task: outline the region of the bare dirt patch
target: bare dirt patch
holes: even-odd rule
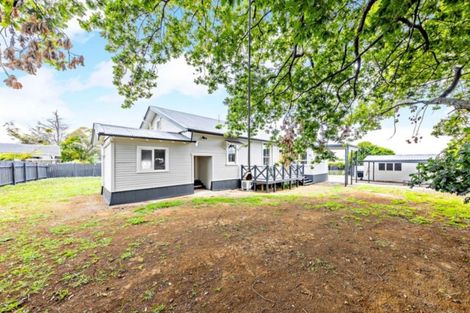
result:
[[[97,229],[112,238],[113,242],[64,263],[49,279],[50,283],[39,293],[31,295],[22,306],[34,312],[49,310],[54,312],[308,312],[470,312],[470,238],[468,230],[454,228],[441,224],[423,225],[410,223],[405,218],[362,215],[355,216],[346,211],[322,207],[329,199],[300,198],[294,201],[257,205],[238,203],[233,204],[221,203],[201,206],[187,205],[159,210],[145,216],[142,221],[133,225],[116,218],[99,227],[85,228],[73,236],[88,236]],[[379,204],[388,203],[390,198],[360,192],[358,200]],[[87,201],[76,205],[86,214],[95,214],[95,210],[87,211]],[[133,210],[126,208],[126,216]]]

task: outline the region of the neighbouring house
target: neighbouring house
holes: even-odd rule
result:
[[[363,180],[379,181],[384,182],[393,182],[406,183],[410,181],[410,175],[416,173],[418,164],[427,162],[428,160],[436,157],[436,154],[409,154],[405,155],[370,155],[365,158],[362,168],[363,168]]]
[[[55,162],[61,159],[61,154],[60,147],[56,145],[25,144],[7,143],[0,143],[0,153],[20,155],[21,154],[29,154],[32,156],[27,160],[34,161]]]
[[[96,123],[93,127],[93,144],[100,143],[102,148],[102,194],[109,205],[159,199],[190,194],[194,193],[195,188],[203,188],[213,190],[235,189],[241,186],[242,167],[247,165],[247,137],[225,138],[224,121],[154,106],[149,106],[139,128],[133,128]],[[279,148],[269,143],[270,135],[265,133],[254,135],[251,142],[251,164],[259,166],[258,173],[267,168],[266,172],[275,171],[279,168],[273,166],[280,160]],[[306,166],[305,174],[310,176],[314,182],[327,180],[327,166],[322,164],[317,167]]]

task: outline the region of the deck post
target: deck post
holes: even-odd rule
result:
[[[254,189],[256,192],[257,188],[257,183],[256,185],[257,179],[256,180],[257,176],[257,173],[256,175],[257,170],[257,166],[255,165],[253,168],[254,171],[252,172],[254,172],[252,176],[252,180],[254,181]]]
[[[276,182],[277,184],[276,180],[277,182],[276,177],[277,176],[276,169],[276,165],[273,165],[273,171],[274,175],[273,179],[274,177],[273,186],[273,191],[276,192]]]
[[[266,166],[266,192],[269,193],[269,166]]]

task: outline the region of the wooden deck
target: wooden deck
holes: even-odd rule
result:
[[[252,175],[253,189],[256,191],[260,189],[268,192],[271,190],[275,192],[278,188],[292,188],[292,186],[297,186],[304,183],[304,164],[292,164],[288,166],[280,166],[276,165],[270,166],[257,166],[257,165],[249,167],[244,165],[241,166],[241,175],[242,179],[249,171]]]

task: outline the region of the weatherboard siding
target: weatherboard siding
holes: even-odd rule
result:
[[[114,141],[115,149],[115,187],[113,191],[119,191],[152,188],[187,184],[192,183],[192,176],[190,152],[190,144],[169,142],[154,140],[145,141],[122,139],[118,139]],[[142,146],[168,148],[169,170],[164,172],[147,172],[143,173],[137,171],[137,148]]]
[[[193,158],[198,155],[211,156],[212,160],[212,177],[209,181],[222,181],[240,179],[240,165],[247,165],[247,153],[246,140],[240,140],[243,144],[239,145],[237,165],[227,164],[227,141],[223,136],[219,136],[195,133],[192,138],[198,143],[187,143],[152,140],[147,140],[120,138],[114,138],[111,145],[105,147],[104,162],[109,164],[105,166],[105,188],[113,192],[182,185],[193,183],[194,177]],[[141,146],[168,148],[169,171],[163,172],[147,172],[143,173],[137,171],[137,148]],[[263,141],[252,141],[251,148],[252,165],[263,166]],[[279,161],[278,147],[273,147],[272,158],[272,164]],[[111,159],[112,165],[108,163]],[[113,158],[108,158],[109,154]]]

